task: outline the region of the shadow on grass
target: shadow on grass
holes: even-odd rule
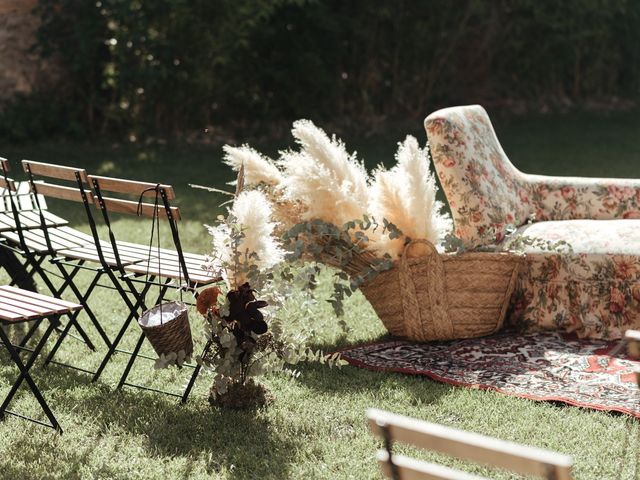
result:
[[[115,430],[122,430],[131,435],[144,438],[151,455],[164,458],[183,457],[189,462],[205,454],[208,473],[212,475],[224,471],[228,478],[287,478],[294,445],[281,436],[261,411],[236,411],[213,408],[205,401],[192,401],[182,406],[176,399],[153,393],[134,390],[114,391],[111,386],[101,383],[92,384],[88,375],[64,367],[50,366],[45,369],[36,366],[33,371],[35,381],[67,433],[90,422],[99,437],[108,437]],[[14,466],[14,470],[7,478],[27,478],[29,471],[26,461],[24,467]],[[0,375],[12,383],[18,371],[7,368],[0,370]],[[75,466],[86,464],[87,449],[82,449],[85,453],[70,461]],[[72,412],[76,424],[70,424],[61,419],[68,412]],[[18,397],[30,395],[22,386]],[[100,474],[111,478],[110,472],[101,469]],[[79,475],[78,471],[64,472],[70,476]]]
[[[412,406],[421,406],[438,403],[441,397],[448,395],[455,387],[433,381],[425,376],[418,376],[389,372],[381,372],[364,369],[351,365],[341,366],[339,372],[339,378],[336,378],[336,370],[323,365],[308,364],[300,367],[302,373],[297,381],[306,387],[323,394],[338,396],[350,395],[354,392],[367,393],[377,404],[371,404],[370,407],[387,408],[393,407],[394,397],[399,394],[405,397]]]

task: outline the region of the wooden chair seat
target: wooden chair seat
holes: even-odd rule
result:
[[[176,279],[186,279],[184,273],[180,268],[179,256],[176,251],[161,249],[158,258],[158,250],[154,249],[154,254],[152,258],[125,267],[125,271],[141,275],[147,274],[158,277]],[[207,258],[203,255],[183,252],[189,278],[192,284],[198,284],[203,285],[219,281],[219,277],[214,275],[202,268]]]
[[[48,229],[50,239],[54,251],[59,251],[67,249],[72,249],[93,244],[95,243],[93,237],[70,227],[59,227]],[[30,250],[35,253],[44,255],[50,252],[45,237],[44,231],[41,228],[36,230],[23,230],[25,242]],[[11,244],[19,246],[20,242],[19,234],[14,230],[9,232],[0,232],[0,237],[4,238]]]
[[[126,242],[117,242],[118,254],[122,265],[126,266],[149,261],[149,250],[148,246]],[[79,247],[57,251],[58,255],[68,259],[81,260],[96,263],[100,263],[100,259],[97,246],[93,243]],[[106,263],[111,267],[118,267],[118,263],[115,256],[114,250],[110,242],[105,241],[101,241],[100,246]]]
[[[10,286],[0,286],[0,324],[12,324],[23,322],[33,321],[34,325],[20,345],[14,345],[5,331],[0,325],[0,345],[4,346],[8,352],[11,359],[20,372],[0,406],[0,421],[8,414],[45,426],[53,428],[62,434],[62,429],[35,382],[29,372],[34,364],[54,329],[59,323],[60,315],[76,312],[83,308],[81,305]],[[23,382],[27,384],[48,419],[49,423],[14,412],[8,409],[9,405]],[[27,341],[44,320],[48,320],[49,324],[34,348],[26,348]],[[30,356],[25,361],[20,357],[20,352],[30,352]]]
[[[41,222],[40,217],[37,211],[21,211],[19,214],[20,227],[24,230],[37,229],[41,228]],[[13,214],[10,212],[0,212],[0,232],[13,231],[17,230],[17,228]],[[45,225],[50,228],[53,227],[59,227],[68,225],[68,221],[48,211],[44,210],[42,213],[45,220]]]
[[[0,322],[15,323],[36,319],[53,315],[59,315],[75,311],[81,309],[81,305],[10,286],[0,286]]]

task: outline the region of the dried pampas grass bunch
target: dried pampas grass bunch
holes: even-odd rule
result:
[[[284,260],[284,252],[279,242],[274,236],[276,225],[272,220],[273,211],[271,204],[263,192],[256,190],[247,190],[239,193],[230,209],[227,219],[215,227],[207,227],[212,238],[214,256],[210,263],[221,271],[231,288],[236,288],[249,280],[248,276],[254,271],[264,271],[272,268]]]
[[[368,204],[368,176],[362,163],[357,160],[356,154],[349,154],[343,143],[334,136],[330,138],[325,132],[308,120],[299,120],[293,123],[292,133],[300,147],[300,151],[291,151],[281,152],[279,163],[283,170],[282,186],[285,198],[302,203],[306,208],[302,215],[302,220],[319,219],[340,227],[344,224],[355,219],[360,219],[366,213]]]
[[[394,259],[398,258],[401,254],[407,239],[425,239],[437,246],[448,232],[452,230],[452,222],[449,215],[441,213],[444,204],[436,200],[437,188],[435,177],[431,171],[427,151],[420,148],[416,139],[412,136],[407,136],[403,142],[399,143],[395,158],[397,163],[390,171],[380,167],[375,171],[371,189],[369,211],[376,219],[385,219],[395,225],[404,234],[400,238],[392,239],[378,230],[370,236],[371,242],[370,247],[378,256],[389,255]],[[418,244],[410,253],[417,256],[425,253]]]

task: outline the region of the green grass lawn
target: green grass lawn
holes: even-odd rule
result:
[[[35,377],[66,432],[61,436],[45,428],[10,417],[0,424],[0,479],[101,478],[360,479],[381,478],[373,455],[379,444],[367,431],[363,411],[372,406],[463,429],[570,454],[575,458],[575,479],[640,479],[640,422],[629,417],[508,397],[495,393],[448,386],[419,377],[369,372],[349,366],[336,370],[317,365],[301,366],[302,376],[294,382],[276,374],[264,380],[277,399],[270,407],[254,412],[228,411],[210,407],[207,401],[208,376],[201,377],[187,405],[181,406],[172,398],[133,389],[113,389],[128,358],[118,354],[95,385],[84,374],[56,366],[33,369]],[[213,223],[223,197],[187,187],[190,182],[221,187],[233,176],[220,162],[220,146],[136,146],[40,144],[3,146],[0,154],[16,163],[20,158],[83,166],[90,172],[174,184],[185,220],[180,233],[186,250],[207,253],[210,242],[202,223]],[[637,115],[619,114],[605,117],[583,115],[497,120],[496,130],[508,155],[519,168],[532,173],[601,176],[640,177],[640,121]],[[312,331],[314,345],[327,351],[379,338],[386,331],[362,296],[357,294],[346,304],[346,320],[352,330],[345,336],[327,303],[300,309],[301,297],[292,298],[288,305],[291,321],[288,328]],[[370,167],[382,162],[391,164],[398,137],[359,139],[343,138],[350,149],[357,149]],[[148,360],[137,362],[132,379],[169,389],[180,390],[190,372],[173,369],[154,373]],[[90,304],[113,333],[127,312],[117,295],[103,289],[92,296]],[[69,338],[58,357],[92,368],[100,361],[100,355],[91,353],[80,343]],[[115,227],[125,240],[148,242],[148,226],[134,218],[119,218]],[[61,202],[50,202],[51,210],[71,219],[77,228],[88,229],[80,209]],[[4,396],[16,374],[4,351],[0,355],[0,399]],[[37,403],[25,394],[14,400],[13,409],[37,414]],[[201,348],[202,322],[192,310],[192,329]],[[131,348],[139,330],[133,325],[125,342]],[[489,469],[465,466],[477,474],[489,475]],[[435,457],[409,449],[398,449],[425,458]],[[169,246],[169,231],[163,229],[163,244]],[[506,473],[492,473],[497,478],[513,478]],[[262,147],[272,153],[280,146],[267,145]],[[5,273],[0,271],[0,283],[7,280]],[[457,461],[447,460],[446,465],[459,465]],[[421,130],[413,132],[424,141]]]

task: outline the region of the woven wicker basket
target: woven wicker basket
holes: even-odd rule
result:
[[[193,344],[188,315],[187,306],[180,302],[170,302],[164,304],[155,306],[142,314],[138,321],[140,326],[151,344],[158,355],[167,354],[173,352],[177,353],[181,351],[185,352],[186,356],[190,356],[193,352]],[[162,311],[163,317],[165,313],[173,314],[170,320],[166,320],[159,324],[150,324],[150,318],[159,311]]]
[[[518,270],[524,259],[522,256],[509,253],[476,252],[459,254],[439,254],[433,245],[425,240],[418,240],[407,245],[399,262],[390,270],[381,273],[372,280],[362,285],[361,290],[370,303],[389,332],[393,335],[416,341],[450,340],[479,337],[494,333],[502,327],[507,307],[514,288]],[[411,259],[407,255],[409,248],[416,243],[426,244],[429,252],[426,256]]]

